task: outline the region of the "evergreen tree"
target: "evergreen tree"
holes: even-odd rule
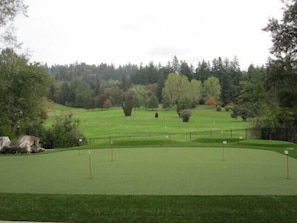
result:
[[[242,80],[241,83],[240,93],[236,99],[236,102],[233,109],[232,117],[236,118],[236,117],[240,116],[245,122],[249,118],[257,117],[262,115],[263,111],[263,107],[265,103],[265,92],[264,88],[265,70],[260,68],[256,68],[251,65],[248,70],[245,80]]]
[[[194,75],[194,78],[203,82],[212,75],[210,64],[206,62],[204,60],[201,62],[199,62]]]
[[[193,78],[193,72],[192,67],[188,65],[185,61],[183,61],[180,66],[180,72],[181,74],[186,76],[186,78],[187,76],[189,80],[192,80]]]
[[[171,65],[173,72],[175,72],[180,73],[181,69],[181,65],[180,64],[177,57],[175,55],[172,60],[172,64]]]

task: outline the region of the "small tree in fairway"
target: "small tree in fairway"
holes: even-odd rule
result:
[[[179,113],[179,115],[183,122],[188,122],[190,118],[191,114],[192,114],[190,109],[183,109],[185,110],[181,110]]]
[[[122,104],[122,106],[125,116],[131,116],[133,107],[133,104],[132,99],[129,99],[125,100]]]

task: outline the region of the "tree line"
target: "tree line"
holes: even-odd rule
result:
[[[239,92],[239,83],[242,78],[244,72],[240,70],[238,58],[234,58],[233,60],[217,58],[210,62],[203,61],[198,63],[196,68],[185,61],[179,61],[175,55],[172,60],[165,66],[157,65],[153,63],[146,65],[135,65],[129,64],[117,67],[108,64],[92,65],[88,65],[84,63],[65,65],[44,66],[45,70],[50,73],[54,81],[49,90],[48,98],[54,102],[73,107],[81,107],[89,109],[96,108],[104,108],[112,106],[120,106],[124,98],[128,95],[133,96],[135,107],[155,108],[158,102],[168,106],[168,95],[164,95],[164,90],[165,84],[168,79],[169,74],[177,73],[185,78],[190,82],[195,80],[199,82],[200,89],[196,95],[196,104],[204,104],[209,98],[214,97],[217,103],[223,106],[234,103],[235,99]],[[213,86],[209,85],[214,78],[218,80],[216,85]],[[206,89],[202,93],[202,85],[209,79],[204,85]]]

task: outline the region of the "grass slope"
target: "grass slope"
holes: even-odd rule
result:
[[[60,105],[56,105],[55,110],[49,113],[49,118],[46,124],[48,127],[54,119],[55,115],[60,115],[72,113],[74,117],[80,119],[80,130],[84,133],[87,138],[102,137],[135,135],[144,134],[151,134],[186,133],[200,131],[218,131],[234,129],[244,129],[250,126],[249,124],[238,119],[238,120],[231,118],[230,113],[225,111],[217,112],[214,108],[210,108],[205,106],[200,106],[196,109],[192,109],[192,115],[188,123],[183,123],[174,110],[168,111],[158,110],[159,117],[157,120],[154,116],[156,111],[138,110],[134,110],[131,117],[125,117],[121,108],[113,108],[106,110],[95,109],[91,110],[68,108]]]

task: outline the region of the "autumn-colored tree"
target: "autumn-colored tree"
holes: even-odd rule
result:
[[[216,106],[217,104],[216,99],[213,97],[208,98],[205,102],[205,105]]]

